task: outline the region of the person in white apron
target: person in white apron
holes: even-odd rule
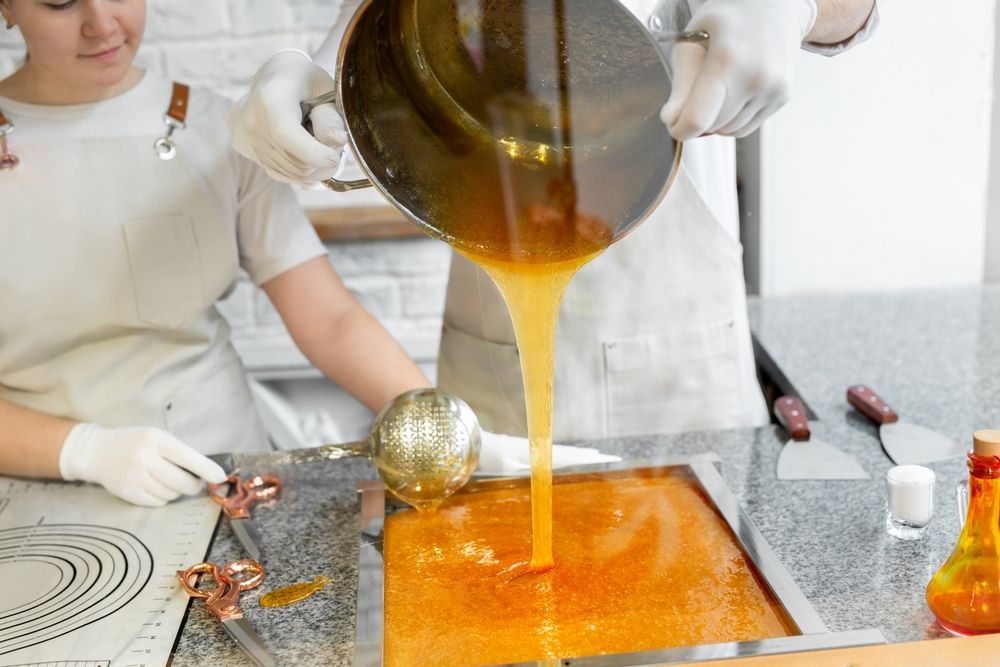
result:
[[[30,58],[0,85],[0,302],[0,473],[93,481],[134,504],[157,505],[200,489],[200,479],[221,483],[226,474],[204,454],[268,449],[267,437],[256,414],[244,370],[230,340],[230,329],[214,304],[232,290],[241,268],[268,293],[307,358],[376,411],[402,391],[430,384],[387,332],[351,297],[330,266],[325,249],[298,206],[292,192],[231,151],[224,119],[227,101],[142,72],[131,65],[144,26],[144,0],[70,3],[65,10],[23,0],[0,1],[5,20],[22,28]]]
[[[734,136],[748,135],[785,102],[796,55],[800,47],[831,55],[865,39],[878,22],[874,0],[622,0],[644,23],[654,10],[667,27],[709,32],[708,46],[686,44],[673,49],[673,90],[661,116],[674,137],[686,141],[680,171],[668,196],[643,224],[580,271],[570,284],[562,304],[556,344],[554,437],[559,441],[632,434],[761,425],[768,415],[756,378],[746,306],[736,196]],[[287,120],[300,99],[334,88],[328,71],[347,22],[360,3],[353,0],[342,4],[340,17],[312,63],[302,52],[279,52],[258,71],[253,87],[229,112],[236,150],[259,161],[275,179],[295,181],[321,180],[335,171],[346,136],[342,122],[333,109],[318,107],[312,114],[314,131],[327,146],[292,128]],[[523,436],[526,430],[522,382],[511,321],[498,290],[484,274],[464,258],[453,255],[438,368],[438,385],[468,400],[486,430]]]

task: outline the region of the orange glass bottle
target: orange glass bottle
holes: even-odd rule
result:
[[[974,433],[974,450],[968,454],[968,467],[970,472],[968,513],[957,543],[952,553],[928,584],[926,592],[927,604],[941,625],[953,634],[970,635],[996,632],[1000,631],[1000,430],[981,430]]]

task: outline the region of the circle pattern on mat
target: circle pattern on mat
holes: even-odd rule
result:
[[[113,527],[82,524],[40,524],[0,530],[0,581],[4,582],[4,591],[0,598],[0,655],[39,644],[71,632],[108,616],[128,604],[144,587],[152,574],[153,558],[148,548],[133,534]]]

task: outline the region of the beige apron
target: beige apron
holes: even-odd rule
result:
[[[634,231],[581,270],[568,287],[563,300],[557,335],[555,373],[554,437],[556,441],[759,425],[767,422],[767,412],[756,376],[746,305],[741,246],[721,226],[693,184],[683,165],[670,192],[653,214]],[[524,436],[526,423],[519,362],[510,318],[498,290],[484,273],[460,256],[454,254],[448,288],[438,371],[438,385],[468,400],[487,430]]]
[[[158,160],[152,148],[154,137],[27,143],[16,143],[20,166],[0,177],[0,398],[44,413],[110,427],[140,425],[164,428],[204,453],[259,450],[268,448],[238,356],[229,341],[229,327],[213,304],[233,286],[239,266],[234,230],[218,220],[185,163],[183,144],[172,161]]]

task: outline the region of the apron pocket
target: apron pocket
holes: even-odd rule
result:
[[[606,405],[609,434],[619,436],[726,428],[738,425],[742,412],[735,322],[731,320],[700,327],[643,336],[609,340],[604,343]]]
[[[127,221],[123,227],[139,319],[149,324],[170,328],[178,327],[195,317],[203,309],[201,264],[198,245],[190,216],[178,215]]]

